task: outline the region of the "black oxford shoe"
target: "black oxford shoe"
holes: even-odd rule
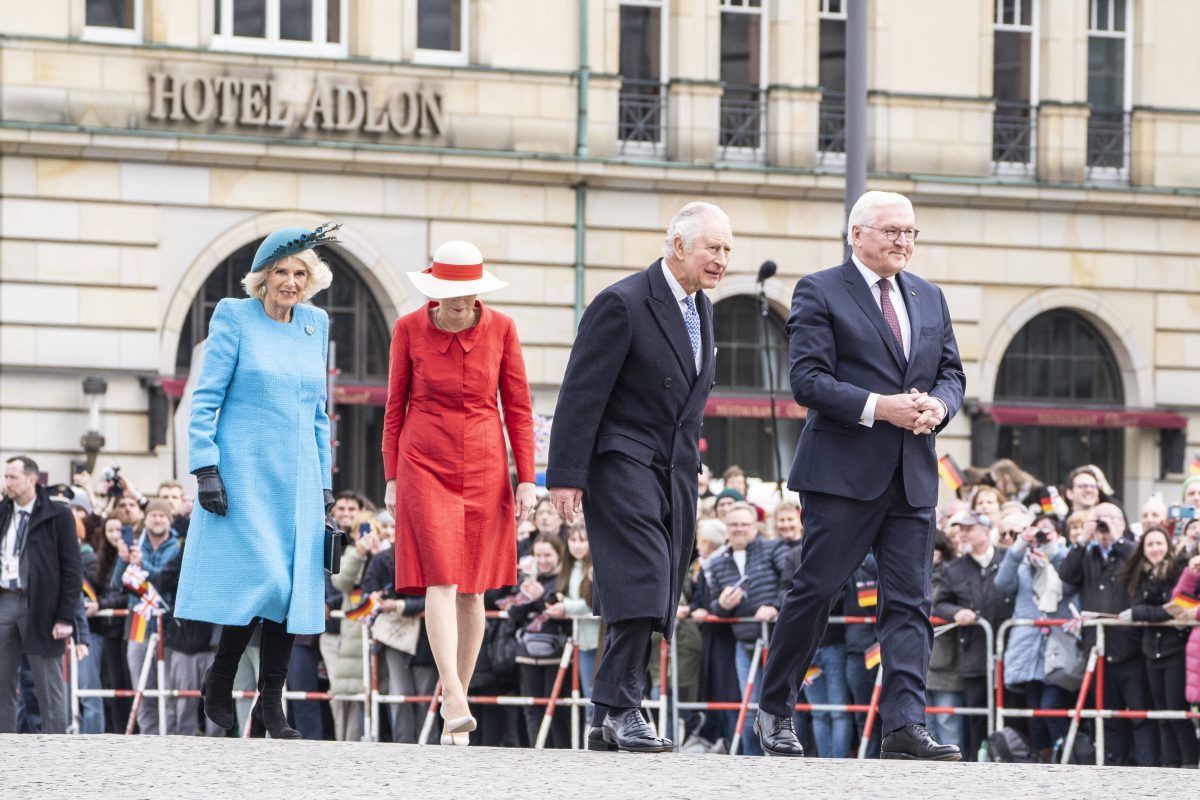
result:
[[[907,725],[889,733],[882,739],[880,759],[891,759],[943,761],[960,761],[962,757],[958,746],[940,744],[935,741],[925,725],[917,723]]]
[[[639,708],[634,708],[615,713],[611,709],[600,730],[602,741],[607,745],[607,749],[641,753],[671,752],[675,747],[669,739],[656,736],[643,717]],[[596,750],[601,748],[593,746],[592,735],[589,732],[589,749]]]
[[[754,724],[754,728],[764,752],[769,756],[804,757],[804,749],[795,734],[793,716],[776,716],[760,709],[757,713]]]
[[[614,744],[610,744],[604,735],[604,731],[602,726],[590,726],[587,737],[587,750],[605,752],[615,751],[619,748]]]

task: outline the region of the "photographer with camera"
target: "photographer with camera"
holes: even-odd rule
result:
[[[1063,583],[1055,568],[1066,558],[1067,550],[1059,533],[1057,516],[1042,513],[1032,523],[1025,526],[1007,553],[995,578],[997,589],[1015,594],[1014,617],[1018,619],[1069,619],[1070,605],[1075,599],[1075,587]],[[1037,627],[1017,627],[1011,631],[1004,653],[1004,678],[1006,687],[1024,695],[1024,707],[1036,709],[1060,709],[1073,707],[1074,694],[1046,680],[1045,657],[1048,633]],[[1054,743],[1066,734],[1068,725],[1066,718],[1050,717],[1032,720],[1033,739],[1044,760],[1049,763]]]
[[[1076,544],[1058,566],[1058,572],[1063,582],[1078,587],[1081,610],[1115,616],[1132,607],[1131,598],[1119,578],[1122,567],[1135,551],[1135,546],[1124,538],[1126,527],[1123,511],[1114,504],[1105,502],[1095,506]],[[1105,664],[1104,707],[1111,709],[1147,709],[1149,698],[1139,632],[1132,628],[1110,627],[1105,631]],[[1106,763],[1114,766],[1133,762],[1140,766],[1153,766],[1157,760],[1157,733],[1149,720],[1133,720],[1131,735],[1129,722],[1122,720],[1109,720],[1105,722]],[[1082,629],[1085,652],[1095,646],[1096,634],[1093,626]]]

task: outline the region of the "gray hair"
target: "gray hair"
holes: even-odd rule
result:
[[[715,219],[730,226],[729,217],[718,205],[702,201],[695,201],[687,204],[676,213],[669,222],[665,236],[663,253],[665,257],[670,257],[674,251],[674,242],[677,237],[681,240],[684,250],[689,251],[704,228],[704,223]]]
[[[726,509],[725,516],[727,517],[735,511],[744,511],[750,514],[753,522],[757,523],[758,519],[758,513],[754,506],[744,501],[736,501]]]
[[[846,231],[846,239],[848,244],[853,244],[853,227],[868,225],[875,223],[877,211],[883,207],[894,206],[902,206],[907,207],[909,211],[913,211],[911,201],[903,195],[898,193],[877,191],[869,191],[861,195],[852,208],[848,216]]]
[[[312,248],[288,256],[300,260],[308,270],[308,281],[301,297],[301,302],[307,301],[319,292],[329,287],[332,283],[333,275],[327,263],[317,255]],[[277,262],[272,262],[259,270],[248,272],[243,278],[241,282],[248,296],[262,298],[265,293],[265,284],[267,275]]]
[[[698,541],[703,540],[715,545],[719,546],[725,543],[727,538],[727,529],[724,523],[718,519],[712,518],[700,519],[697,524],[696,537]]]

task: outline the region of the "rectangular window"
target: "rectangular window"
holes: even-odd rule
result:
[[[414,60],[427,63],[458,65],[468,63],[469,15],[469,0],[417,0],[417,49]]]
[[[1088,97],[1089,113],[1086,160],[1089,180],[1127,180],[1130,154],[1130,119],[1132,107],[1131,85],[1132,57],[1132,2],[1128,0],[1089,0],[1088,63]]]
[[[724,85],[720,109],[719,141],[722,160],[762,160],[766,94],[766,42],[767,26],[765,22],[768,0],[721,0],[720,79]]]
[[[846,14],[842,0],[820,0],[819,13],[819,81],[822,93],[819,111],[818,151],[823,164],[844,163],[845,132]]]
[[[995,102],[993,122],[993,168],[999,174],[1009,174],[1033,177],[1035,173],[1037,115],[1037,85],[1039,0],[995,0],[993,71],[993,95]]]
[[[347,26],[348,3],[343,0],[214,0],[214,33],[212,44],[213,49],[246,52],[342,57],[348,52],[341,33]]]
[[[662,23],[666,10],[664,0],[623,0],[620,7],[619,70],[621,85],[619,97],[618,140],[623,153],[642,153],[648,155],[661,155],[665,144],[664,138],[667,90],[665,76],[667,72],[667,26]]]
[[[143,34],[143,0],[86,0],[83,38],[87,40],[120,43],[141,43]]]

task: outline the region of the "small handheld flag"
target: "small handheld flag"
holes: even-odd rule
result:
[[[1185,609],[1195,609],[1200,608],[1200,599],[1184,594],[1180,593],[1174,595],[1170,602]]]
[[[938,458],[938,472],[941,479],[947,483],[953,491],[957,491],[965,482],[959,469],[952,456],[948,454]]]
[[[867,670],[873,669],[881,663],[881,653],[880,644],[876,641],[864,654],[864,663]]]
[[[820,667],[814,665],[809,667],[807,671],[803,682],[804,686],[808,686],[812,685],[814,681],[822,675],[822,671]]]
[[[878,600],[878,590],[877,585],[873,582],[859,582],[856,584],[858,605],[863,608],[873,607],[877,606]]]

